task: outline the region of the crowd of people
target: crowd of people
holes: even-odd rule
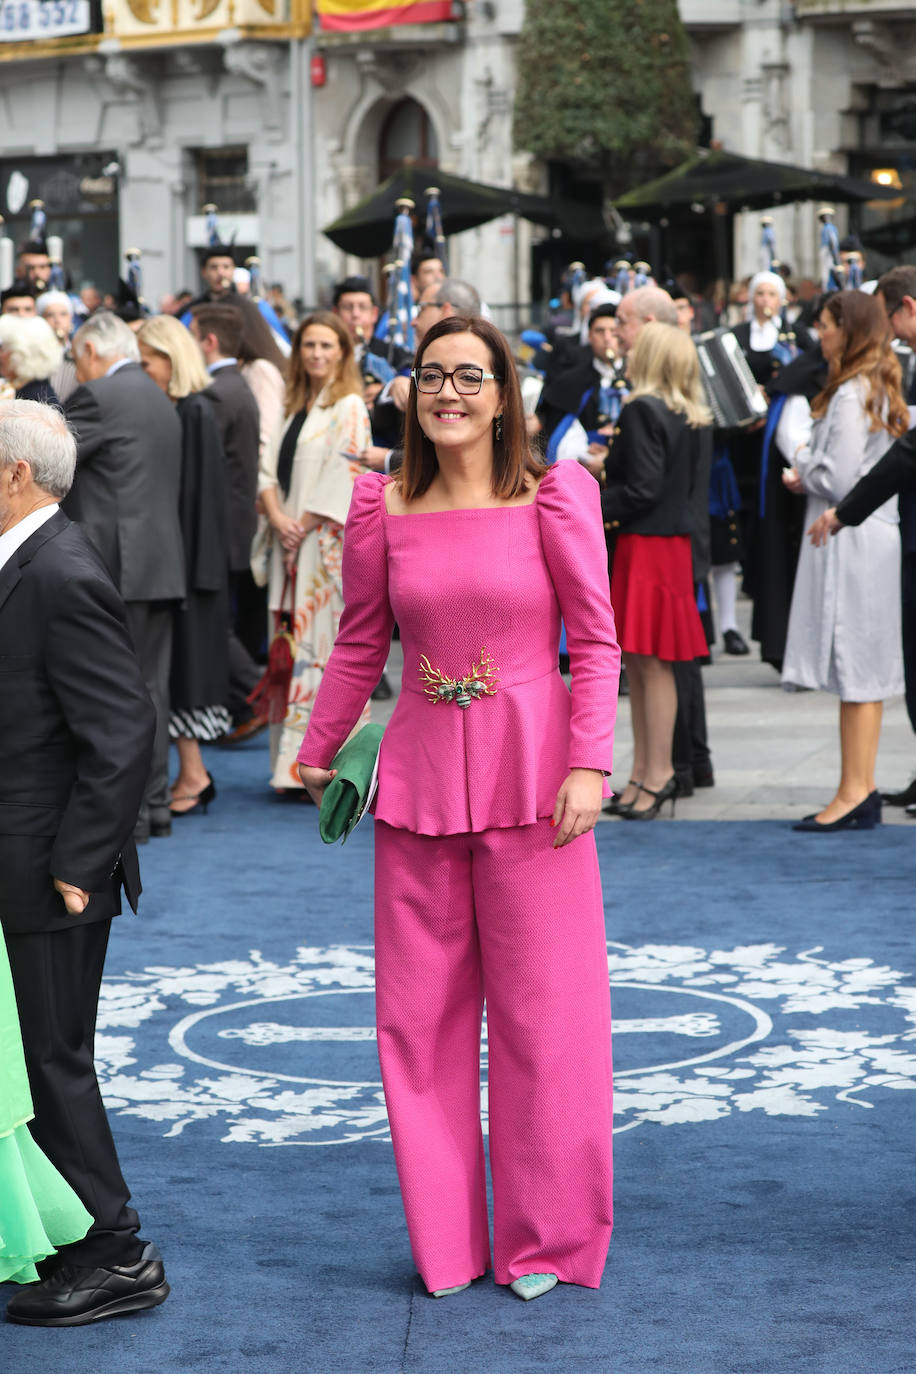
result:
[[[8,878],[0,894],[0,1039],[22,1047],[0,1070],[0,1180],[18,1180],[3,1195],[19,1226],[18,1250],[7,1254],[0,1210],[0,1276],[24,1284],[7,1308],[12,1321],[67,1326],[162,1303],[170,1291],[156,1246],[140,1241],[95,1079],[91,1039],[111,917],[139,895],[136,848],[214,802],[217,788],[201,747],[269,732],[269,784],[277,797],[321,806],[340,749],[368,719],[370,698],[393,695],[385,673],[393,632],[401,636],[405,674],[379,757],[375,821],[378,1049],[411,1246],[421,1276],[434,1298],[459,1292],[488,1270],[527,1301],[561,1282],[598,1286],[611,1236],[611,1058],[604,920],[593,830],[601,814],[648,822],[697,788],[715,786],[701,671],[719,634],[726,654],[748,654],[735,612],[740,583],[753,600],[752,635],[789,690],[826,690],[840,699],[840,774],[834,797],[795,828],[811,833],[874,828],[882,816],[875,767],[884,700],[903,691],[916,730],[916,449],[894,335],[916,346],[916,267],[893,268],[869,290],[833,289],[793,312],[781,273],[762,270],[747,283],[747,318],[732,331],[761,400],[759,421],[717,427],[693,336],[703,312],[675,281],[663,286],[637,263],[570,287],[525,372],[472,284],[450,277],[435,250],[413,260],[414,314],[403,345],[389,343],[369,278],[342,279],[329,306],[295,319],[240,290],[230,249],[217,243],[205,253],[201,294],[181,293],[154,316],[136,298],[75,320],[69,294],[43,290],[41,244],[27,244],[0,308],[0,649],[13,667],[0,678],[0,800],[11,818],[0,844]],[[489,1023],[491,1167],[497,1219],[490,1249],[479,1103],[480,1025],[485,998]],[[609,793],[621,654],[633,728],[631,779]],[[36,702],[34,731],[15,730],[22,695]],[[884,799],[916,810],[916,785]]]

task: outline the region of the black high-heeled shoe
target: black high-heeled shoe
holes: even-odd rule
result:
[[[893,793],[881,792],[881,798],[882,802],[893,806],[906,808],[916,803],[916,776],[907,787],[898,792]]]
[[[656,792],[639,783],[640,791],[645,792],[654,798],[652,804],[647,808],[641,810],[631,809],[624,813],[624,819],[641,821],[655,819],[666,802],[671,801],[671,816],[674,817],[675,803],[679,790],[676,776],[672,775],[666,784]]]
[[[604,814],[615,816],[624,816],[630,812],[635,802],[635,796],[633,801],[624,803],[615,798],[610,799],[603,807]],[[628,780],[627,786],[633,786],[637,788],[637,794],[642,785],[636,780],[632,778]]]
[[[827,833],[850,829],[872,829],[881,824],[881,799],[878,791],[873,791],[860,803],[834,822],[819,822],[816,818],[817,813],[810,814],[792,826],[793,830],[810,833]]]
[[[184,794],[172,797],[170,805],[171,814],[173,818],[179,818],[192,814],[200,807],[203,814],[207,813],[210,802],[214,800],[216,796],[215,784],[211,776],[207,772],[208,782],[206,787],[196,794]],[[179,810],[174,810],[174,802],[193,801],[193,805],[185,809]]]

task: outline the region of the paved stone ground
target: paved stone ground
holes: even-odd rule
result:
[[[759,660],[759,647],[754,643],[749,658],[728,657],[714,647],[714,662],[703,670],[709,735],[716,785],[677,803],[675,820],[795,820],[825,804],[834,793],[839,772],[838,703],[835,697],[819,692],[785,693],[774,670]],[[901,697],[886,705],[879,753],[878,786],[885,790],[904,788],[916,770],[916,742]],[[614,778],[621,789],[628,776],[632,745],[628,704],[622,697],[619,710]],[[916,824],[900,808],[884,807],[884,823],[912,825],[916,841]],[[400,643],[394,643],[387,675],[397,689],[402,665]],[[740,600],[738,621],[749,643],[750,601]],[[394,706],[394,702],[373,704],[373,719],[386,722]]]

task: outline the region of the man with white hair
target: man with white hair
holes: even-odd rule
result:
[[[129,327],[110,311],[98,311],[75,333],[73,349],[79,386],[66,403],[65,413],[76,434],[78,445],[77,471],[65,509],[93,540],[125,602],[129,627],[145,681],[157,710],[158,722],[152,769],[137,828],[138,841],[171,833],[168,769],[168,691],[174,604],[184,598],[186,588],[183,548],[178,512],[181,460],[181,425],[174,405],[140,368],[137,341]]]
[[[18,1291],[6,1308],[9,1320],[31,1325],[70,1326],[160,1304],[169,1292],[158,1250],[137,1238],[140,1223],[124,1181],[95,1074],[93,1048],[99,991],[112,918],[120,913],[122,888],[135,911],[140,890],[139,869],[131,834],[147,776],[156,719],[128,633],[123,604],[95,548],[59,507],[72,482],[77,445],[60,412],[37,402],[0,402],[0,663],[0,915],[13,979],[34,1114],[29,1132],[94,1220],[83,1239],[62,1248],[39,1266],[42,1281]]]

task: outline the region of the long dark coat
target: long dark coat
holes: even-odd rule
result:
[[[213,404],[205,393],[193,393],[176,403],[182,431],[182,459],[179,512],[186,567],[186,598],[175,614],[169,705],[178,711],[226,704],[228,692],[228,635],[229,613],[228,574],[228,526],[225,466]]]

